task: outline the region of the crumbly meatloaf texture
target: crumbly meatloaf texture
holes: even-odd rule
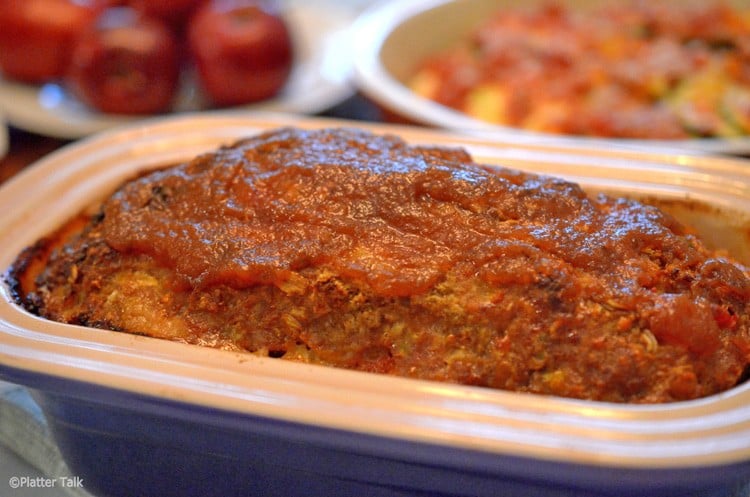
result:
[[[284,128],[253,136],[176,166],[146,174],[119,187],[80,231],[49,253],[29,289],[20,284],[30,259],[41,257],[46,241],[29,250],[10,271],[20,302],[33,312],[53,320],[343,368],[550,395],[615,402],[654,403],[698,398],[729,389],[742,380],[750,358],[748,271],[742,265],[707,249],[690,231],[659,210],[632,200],[588,195],[576,184],[558,179],[477,164],[462,150],[409,146],[400,138],[347,129],[303,130]]]

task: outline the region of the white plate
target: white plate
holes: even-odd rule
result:
[[[404,84],[418,63],[428,54],[435,52],[461,39],[484,18],[502,6],[513,7],[534,5],[545,0],[413,0],[409,2],[390,0],[375,5],[360,17],[354,30],[354,77],[359,90],[384,107],[413,122],[476,134],[492,139],[510,140],[516,143],[535,143],[541,140],[561,144],[569,143],[596,148],[659,146],[699,152],[725,153],[750,155],[750,136],[731,139],[650,140],[593,138],[535,132],[483,122],[417,95]],[[605,3],[611,0],[568,0],[571,6],[590,6]],[[729,4],[744,5],[745,0],[730,0]]]
[[[349,38],[351,21],[356,17],[356,10],[343,2],[287,0],[287,17],[295,42],[295,65],[287,85],[277,97],[261,102],[239,107],[237,109],[288,113],[313,114],[327,109],[354,94],[350,79],[352,65]],[[63,85],[52,83],[38,86],[3,80],[0,76],[0,108],[10,124],[19,128],[45,135],[68,139],[78,138],[144,117],[105,114],[91,110],[64,90]],[[205,109],[193,83],[186,82],[176,100],[174,112],[191,112]]]

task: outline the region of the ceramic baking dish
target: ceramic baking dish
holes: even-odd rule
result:
[[[465,38],[480,23],[502,8],[517,9],[531,8],[548,2],[544,0],[412,0],[407,2],[400,0],[388,0],[375,3],[361,15],[353,32],[354,72],[355,80],[360,91],[399,120],[429,125],[507,140],[536,142],[544,140],[560,143],[577,142],[593,147],[654,145],[682,147],[704,152],[746,154],[750,153],[750,137],[743,135],[732,138],[697,138],[678,140],[611,139],[550,134],[484,122],[419,96],[408,87],[407,83],[425,57],[445,49]],[[566,0],[561,4],[570,9],[585,9],[619,2],[621,0]],[[699,3],[704,0],[660,0],[663,5]],[[747,9],[747,0],[725,0],[725,4]]]
[[[73,474],[83,478],[85,488],[97,496],[187,495],[382,496],[525,496],[730,496],[750,480],[750,384],[708,398],[669,405],[622,405],[562,399],[391,377],[296,363],[45,321],[16,307],[6,284],[0,287],[0,378],[32,388]],[[7,268],[23,249],[138,171],[173,163],[241,137],[278,126],[323,127],[355,124],[345,122],[220,113],[152,121],[88,138],[53,153],[0,188],[0,267]],[[661,199],[679,215],[690,218],[718,244],[727,243],[742,260],[749,261],[750,164],[739,160],[655,152],[563,148],[495,142],[423,129],[372,125],[373,131],[395,133],[413,143],[465,146],[480,161],[558,175],[581,182],[587,188]]]

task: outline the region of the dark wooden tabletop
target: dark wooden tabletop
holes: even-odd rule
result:
[[[33,162],[59,148],[69,142],[64,140],[57,139],[26,132],[13,128],[9,129],[9,145],[7,154],[0,161],[0,185],[8,180]]]

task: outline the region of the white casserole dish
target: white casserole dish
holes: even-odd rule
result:
[[[546,0],[414,0],[407,2],[396,0],[385,0],[376,4],[360,16],[353,31],[354,43],[354,75],[357,86],[366,96],[400,119],[462,132],[468,131],[491,138],[527,143],[532,143],[544,140],[560,144],[575,143],[585,146],[604,147],[620,146],[637,147],[649,146],[678,147],[695,151],[746,155],[750,153],[750,137],[742,136],[735,138],[701,138],[682,140],[652,140],[593,138],[568,135],[556,135],[487,123],[419,96],[405,84],[425,57],[455,44],[466,37],[479,23],[501,8],[533,8]],[[583,9],[616,2],[618,0],[565,0],[564,6]],[[747,7],[745,0],[727,0],[727,4]],[[685,0],[662,0],[672,4],[680,4]]]
[[[0,285],[0,378],[33,388],[73,474],[84,478],[85,488],[96,495],[184,495],[188,488],[193,495],[477,495],[585,496],[589,495],[728,496],[750,480],[750,383],[705,399],[668,405],[632,406],[543,397],[333,369],[49,322],[27,313],[14,304],[8,286]],[[221,113],[152,121],[104,133],[60,149],[0,188],[0,267],[7,268],[21,251],[137,171],[176,162],[258,131],[283,125],[306,127],[354,126],[349,122]],[[380,132],[394,133],[413,143],[465,146],[478,161],[558,175],[578,181],[589,189],[704,202],[722,213],[718,223],[714,211],[686,210],[717,243],[732,242],[739,257],[750,262],[750,163],[742,161],[693,155],[524,146],[414,128],[356,124]]]

